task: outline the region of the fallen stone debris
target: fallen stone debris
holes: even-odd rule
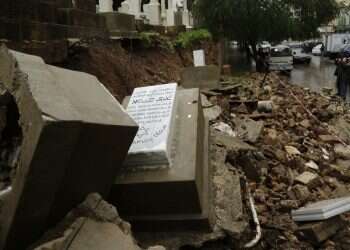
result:
[[[0,250],[26,248],[40,250],[77,249],[146,249],[150,250],[179,249],[350,249],[349,199],[350,177],[350,112],[347,105],[328,91],[318,94],[297,86],[288,85],[276,75],[249,74],[238,78],[225,76],[219,82],[216,68],[213,83],[199,86],[202,73],[186,83],[184,87],[180,84],[157,85],[135,89],[130,98],[124,98],[125,110],[95,77],[47,65],[39,58],[1,48],[0,59]],[[83,82],[95,91],[81,92]],[[69,79],[75,79],[76,84],[69,84]]]
[[[307,213],[308,222],[294,221],[292,217],[292,211],[311,204],[322,201],[327,204],[334,202],[329,199],[338,198],[344,203],[349,195],[350,181],[349,145],[350,113],[347,105],[338,98],[329,94],[325,95],[315,93],[301,87],[290,85],[280,80],[277,75],[271,74],[263,82],[264,76],[257,74],[252,74],[238,78],[230,78],[221,83],[222,88],[201,91],[213,105],[219,105],[222,109],[222,113],[217,120],[211,121],[214,127],[231,137],[231,142],[240,140],[240,150],[229,151],[226,161],[230,163],[230,169],[237,170],[248,181],[250,190],[253,194],[256,210],[262,230],[262,236],[254,245],[250,245],[250,249],[349,249],[350,236],[347,203],[340,208],[335,206],[329,213],[333,216],[322,217],[322,213],[314,219]],[[257,224],[253,219],[254,212],[250,212],[249,202],[243,202],[251,225]],[[259,233],[259,229],[251,226],[251,232],[244,231],[244,239],[248,234],[252,240]],[[239,86],[232,89],[228,86]],[[242,197],[246,196],[242,190]],[[241,145],[246,142],[246,146]]]
[[[97,194],[90,194],[84,202],[67,214],[63,221],[58,224],[55,228],[49,231],[36,243],[30,249],[41,250],[57,250],[66,249],[77,250],[82,249],[91,250],[95,249],[112,250],[142,250],[143,248],[139,247],[131,232],[131,225],[121,219],[116,208],[107,202],[103,200],[101,196]],[[148,250],[165,250],[165,248],[161,246],[153,246],[146,249]]]

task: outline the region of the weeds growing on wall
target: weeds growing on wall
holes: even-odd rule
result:
[[[195,30],[187,32],[183,32],[179,34],[174,43],[174,46],[178,48],[188,48],[193,47],[200,44],[201,42],[205,41],[209,41],[212,39],[212,35],[211,34],[208,30],[204,29],[197,29],[199,30]]]
[[[143,47],[148,48],[154,48],[156,47],[172,51],[174,51],[174,46],[172,41],[167,37],[155,32],[141,32],[140,35],[141,42]]]

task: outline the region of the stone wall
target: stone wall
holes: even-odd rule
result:
[[[28,0],[24,1],[18,0],[2,0],[0,11],[0,39],[4,39],[16,41],[31,40],[52,40],[68,38],[74,38],[96,36],[105,37],[107,33],[104,17],[96,14],[96,4],[95,0],[77,0],[73,2],[72,0]]]

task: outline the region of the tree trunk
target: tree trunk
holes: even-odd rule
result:
[[[224,44],[225,40],[224,38],[220,38],[217,44],[218,52],[218,65],[220,69],[221,71],[222,69],[222,68],[224,60]]]

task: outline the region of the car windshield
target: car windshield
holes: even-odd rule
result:
[[[279,57],[292,56],[292,53],[290,48],[285,47],[283,48],[272,48],[271,52],[271,56],[274,57]]]

